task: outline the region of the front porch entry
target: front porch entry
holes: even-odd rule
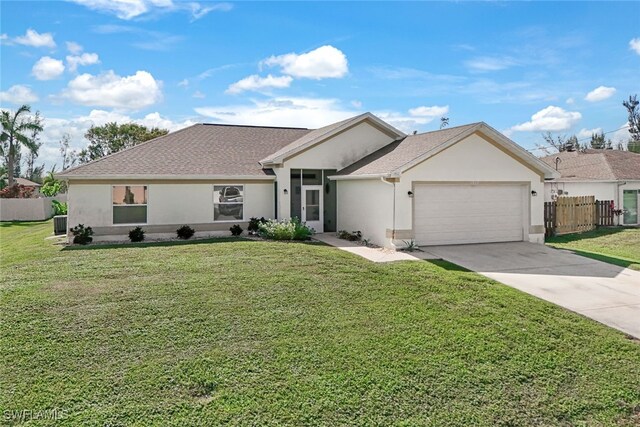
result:
[[[330,232],[336,232],[336,182],[328,180],[328,176],[336,173],[336,170],[307,169],[292,169],[290,178],[291,180],[291,193],[290,201],[291,217],[296,217],[309,226],[316,230],[317,233]]]

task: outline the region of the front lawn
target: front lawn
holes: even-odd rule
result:
[[[235,240],[111,247],[105,245],[64,251],[42,240],[52,229],[50,223],[2,225],[0,239],[2,254],[0,280],[0,417],[23,410],[39,411],[57,409],[63,412],[65,425],[94,426],[335,425],[637,425],[640,421],[640,345],[617,331],[490,280],[442,262],[404,262],[377,265],[356,256],[318,244],[258,242]],[[54,425],[35,420],[31,425]]]
[[[640,228],[630,228],[617,227],[613,228],[598,228],[588,232],[558,236],[548,239],[546,243],[551,246],[558,248],[572,250],[578,254],[632,269],[640,270]]]

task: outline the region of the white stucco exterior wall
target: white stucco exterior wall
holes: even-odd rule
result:
[[[413,199],[408,196],[408,191],[412,191],[412,183],[421,181],[464,182],[481,182],[485,181],[510,182],[526,182],[530,187],[526,189],[530,201],[529,206],[529,230],[525,230],[525,237],[528,231],[529,241],[542,243],[544,239],[544,185],[539,175],[477,134],[474,134],[402,174],[396,190],[396,220],[395,229],[402,230],[412,230],[412,207]],[[536,191],[538,195],[532,197],[530,191]],[[541,232],[531,232],[535,230]]]
[[[158,225],[208,224],[223,223],[213,221],[213,187],[214,183],[187,183],[183,184],[173,183],[156,183],[150,182],[146,184],[133,184],[119,183],[114,185],[148,185],[147,226]],[[68,197],[69,204],[68,221],[69,228],[79,224],[94,227],[113,227],[112,196],[112,184],[76,184],[72,181],[69,186]],[[244,183],[240,182],[216,183],[214,185],[231,185],[235,184],[244,186],[244,220],[248,221],[252,216],[274,218],[274,193],[273,182],[267,181],[263,183]]]
[[[617,188],[618,186],[616,182],[565,182],[553,181],[545,183],[545,189],[544,193],[545,201],[553,201],[552,194],[558,194],[558,190],[563,190],[563,192],[567,192],[569,197],[576,196],[595,196],[596,200],[613,200],[617,203]]]
[[[339,170],[352,164],[392,142],[395,139],[365,121],[324,142],[284,161],[283,166],[274,168],[278,183],[278,196],[279,218],[290,218],[290,194],[284,194],[284,190],[290,191],[290,169],[332,169]]]
[[[379,180],[342,180],[337,182],[337,224],[338,230],[361,231],[363,238],[368,239],[374,244],[382,246],[389,246],[390,241],[386,237],[386,230],[392,228],[393,218],[393,186]]]

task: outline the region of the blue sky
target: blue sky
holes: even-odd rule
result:
[[[440,116],[449,116],[451,126],[483,120],[532,151],[544,131],[585,138],[594,130],[613,131],[627,122],[622,100],[640,91],[640,30],[637,25],[640,2],[471,2],[431,3],[340,2],[334,3],[290,2],[193,3],[168,0],[82,0],[67,2],[2,1],[1,6],[1,62],[0,101],[3,108],[14,108],[25,101],[46,118],[41,159],[50,166],[60,162],[57,141],[68,132],[76,149],[85,145],[82,135],[91,124],[100,125],[108,121],[131,121],[176,129],[197,122],[212,122],[288,126],[317,127],[369,110],[405,131],[438,129]],[[607,135],[617,139],[627,136],[625,130]]]

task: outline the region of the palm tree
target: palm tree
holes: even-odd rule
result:
[[[33,152],[38,150],[35,142],[24,134],[28,132],[42,132],[43,128],[39,119],[30,117],[31,108],[27,105],[22,105],[13,115],[7,110],[2,110],[0,117],[2,128],[2,133],[0,136],[0,154],[7,158],[7,177],[9,186],[14,185],[14,166],[16,153],[19,152],[20,146],[23,145]]]

